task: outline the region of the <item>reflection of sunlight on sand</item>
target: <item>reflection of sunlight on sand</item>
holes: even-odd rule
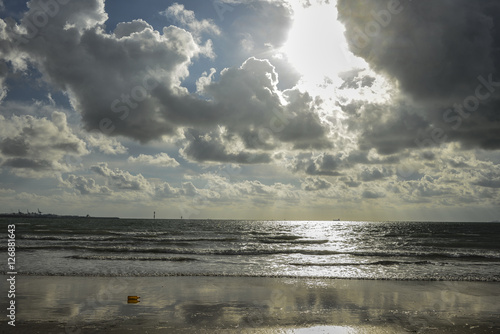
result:
[[[99,334],[112,327],[112,333],[124,332],[128,328],[131,334],[148,332],[203,333],[261,333],[265,334],[332,333],[366,334],[416,332],[434,327],[467,326],[478,319],[483,322],[478,325],[490,326],[498,324],[499,305],[497,301],[500,293],[497,283],[469,282],[432,282],[302,279],[284,278],[196,277],[19,277],[19,290],[24,292],[18,298],[20,306],[18,316],[25,321],[67,324],[76,329],[90,329]],[[127,304],[127,295],[141,295],[141,302],[137,304]]]
[[[333,334],[356,334],[389,333],[400,333],[396,331],[392,332],[390,328],[371,327],[373,326],[362,327],[337,326],[314,326],[316,327],[305,328],[292,330],[286,334],[314,334],[318,333]]]

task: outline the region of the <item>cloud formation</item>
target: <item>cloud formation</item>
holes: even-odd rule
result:
[[[302,184],[302,189],[303,189],[307,191],[312,191],[325,190],[331,188],[332,184],[329,182],[321,178],[315,178],[309,177],[305,179],[305,180]]]
[[[191,2],[142,6],[128,23],[129,11],[110,12],[117,8],[101,0],[58,1],[56,7],[46,7],[47,1],[30,0],[27,7],[7,4],[7,13],[16,13],[15,18],[0,18],[0,164],[5,180],[0,182],[0,203],[7,210],[22,203],[63,204],[65,210],[98,210],[115,215],[144,216],[161,207],[174,217],[193,215],[203,216],[250,217],[268,214],[274,218],[293,217],[325,219],[354,215],[355,219],[391,218],[397,212],[414,212],[414,218],[428,212],[445,212],[462,219],[464,203],[496,218],[500,206],[499,101],[500,78],[498,53],[500,12],[495,1],[442,1],[338,0],[338,11],[351,51],[363,60],[344,49],[340,31],[302,29],[310,20],[319,27],[323,25],[314,11],[326,13],[326,1],[223,0],[226,11],[218,19],[211,3]],[[314,58],[310,65],[296,68],[305,73],[301,81],[291,67],[293,47],[286,51],[288,34],[302,34],[309,43],[307,52],[325,56],[322,46],[334,44],[330,56]],[[13,184],[24,177],[30,177],[31,193]],[[307,68],[319,74],[319,79],[311,83]],[[304,49],[299,47],[295,51],[307,55]],[[111,211],[103,202],[114,204]]]
[[[106,186],[101,186],[96,183],[94,179],[89,179],[82,176],[70,175],[61,183],[67,187],[76,189],[83,195],[87,195],[104,194],[106,195],[111,194],[112,191]]]
[[[106,181],[106,183],[117,189],[135,191],[152,192],[152,185],[141,174],[135,175],[130,174],[129,172],[118,169],[110,169],[107,163],[100,163],[100,164],[92,166],[91,170],[97,174],[104,177]]]
[[[0,103],[7,95],[8,90],[5,84],[5,81],[7,77],[8,73],[8,69],[7,64],[0,59]]]
[[[133,163],[142,163],[152,165],[156,165],[166,167],[174,167],[179,166],[179,163],[173,158],[172,158],[165,153],[159,153],[154,156],[142,154],[136,157],[129,157],[127,161]]]
[[[53,174],[53,172],[69,171],[71,168],[68,163],[70,161],[69,157],[79,157],[88,153],[85,142],[76,136],[68,126],[66,116],[63,112],[54,111],[51,116],[50,120],[46,118],[38,118],[28,115],[6,118],[0,115],[0,150],[1,166],[9,167],[17,174],[36,177]]]
[[[6,56],[20,55],[25,62],[34,65],[53,86],[68,93],[72,105],[82,116],[83,124],[87,130],[97,130],[109,136],[124,136],[146,143],[166,135],[176,136],[179,129],[185,129],[187,144],[184,152],[199,161],[270,162],[265,153],[245,152],[235,156],[223,152],[229,149],[213,142],[210,149],[218,151],[201,158],[196,150],[202,143],[194,133],[213,132],[217,126],[224,126],[230,135],[244,143],[244,149],[270,149],[286,143],[296,149],[331,148],[328,127],[320,121],[317,114],[318,102],[306,93],[295,90],[280,91],[277,87],[279,80],[275,68],[268,60],[248,59],[238,68],[229,68],[221,71],[219,81],[213,81],[210,75],[199,83],[199,92],[207,97],[203,99],[182,86],[182,82],[189,74],[189,67],[193,60],[201,56],[211,57],[213,52],[210,43],[203,45],[199,34],[205,31],[215,34],[220,32],[213,23],[206,20],[198,21],[193,13],[177,3],[170,7],[163,14],[190,29],[192,33],[174,26],[164,27],[161,33],[141,19],[118,24],[113,33],[106,33],[100,28],[107,18],[103,0],[84,0],[61,5],[58,13],[29,40],[29,30],[25,31],[41,5],[40,1],[32,0],[19,26],[12,23],[6,29],[10,31],[10,37],[3,41],[10,49]],[[16,39],[27,39],[27,43],[16,43]]]
[[[500,13],[500,4],[495,0],[476,2],[463,0],[455,1],[385,1],[338,0],[339,19],[346,26],[346,37],[354,54],[363,58],[378,72],[393,78],[409,103],[414,105],[412,112],[397,103],[377,106],[381,111],[379,121],[369,127],[370,115],[366,114],[357,119],[363,129],[362,145],[370,145],[387,154],[406,148],[421,148],[454,141],[461,143],[464,148],[479,147],[489,149],[500,149],[500,120],[498,110],[500,103],[500,60],[498,52],[500,40],[499,31],[495,29]],[[357,113],[364,106],[358,106]]]
[[[88,130],[98,129],[108,135],[124,135],[144,142],[172,132],[176,125],[174,120],[168,120],[169,111],[181,104],[186,108],[192,98],[186,97],[187,101],[182,101],[188,91],[180,86],[181,80],[189,74],[188,67],[194,57],[212,52],[196,43],[191,34],[175,26],[165,27],[162,32],[156,31],[148,24],[141,20],[118,24],[115,33],[106,33],[100,27],[107,19],[103,0],[92,0],[72,1],[60,6],[57,14],[31,38],[29,31],[21,33],[26,29],[39,11],[40,1],[29,1],[29,11],[25,13],[20,26],[12,24],[8,27],[10,38],[1,42],[8,44],[6,57],[19,56],[42,72],[46,81],[69,94],[73,107],[81,113],[85,125]]]
[[[220,30],[215,23],[211,20],[203,19],[205,20],[197,20],[194,12],[190,10],[186,10],[183,4],[174,3],[165,10],[160,13],[180,26],[185,28],[189,31],[199,40],[201,35],[204,33],[208,34],[217,35],[221,33]]]

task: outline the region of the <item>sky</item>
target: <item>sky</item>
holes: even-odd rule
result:
[[[437,0],[208,0],[204,1],[134,0],[0,0],[0,212],[37,211],[48,213],[139,218],[168,218],[341,220],[491,221],[500,219],[500,5],[499,1]]]

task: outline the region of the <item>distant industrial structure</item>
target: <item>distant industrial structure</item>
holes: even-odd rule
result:
[[[20,211],[19,209],[17,213],[0,213],[0,218],[99,218],[120,219],[117,217],[91,217],[91,216],[87,214],[86,216],[70,215],[64,215],[50,214],[52,213],[45,214],[38,209],[37,208],[37,212],[31,212],[28,210],[26,210],[26,213]]]

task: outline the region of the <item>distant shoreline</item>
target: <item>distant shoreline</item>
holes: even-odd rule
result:
[[[74,218],[82,219],[86,218],[99,219],[121,219],[118,217],[101,217],[87,216],[67,215],[45,214],[38,214],[12,213],[10,214],[6,213],[2,213],[1,215],[0,213],[0,218],[30,218],[34,219],[51,218],[69,218],[76,219]]]

